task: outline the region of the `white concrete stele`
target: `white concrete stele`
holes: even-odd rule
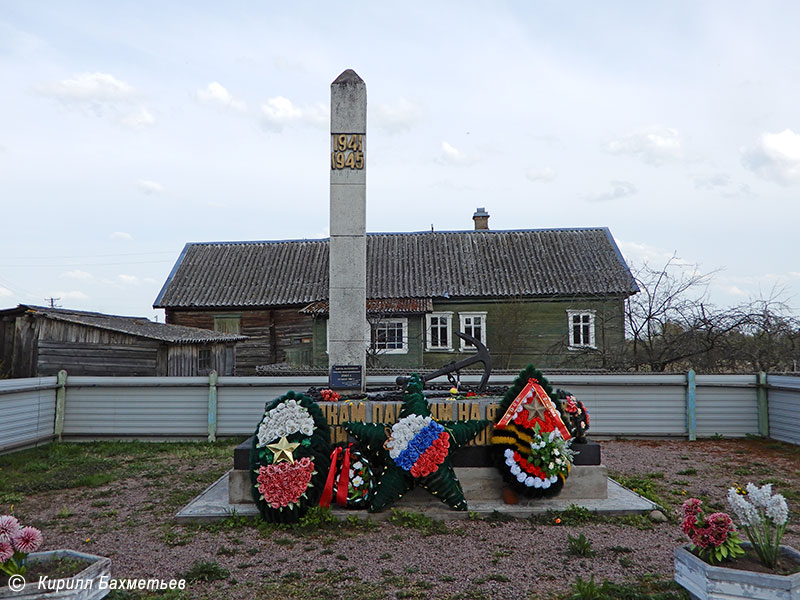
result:
[[[361,392],[364,387],[367,348],[369,344],[369,330],[366,318],[366,87],[364,82],[353,70],[347,69],[331,85],[331,160],[330,193],[329,294],[328,350],[330,366],[361,367]],[[346,141],[345,147],[341,148],[341,139]]]

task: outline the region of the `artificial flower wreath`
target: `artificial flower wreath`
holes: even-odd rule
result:
[[[316,505],[321,494],[324,474],[328,473],[330,448],[330,430],[325,418],[317,404],[308,396],[291,392],[267,404],[262,418],[253,437],[250,456],[253,497],[264,519],[270,522],[289,523],[298,521],[312,505]]]
[[[423,394],[421,379],[415,373],[409,380],[398,420],[395,424],[349,422],[344,424],[345,429],[359,441],[371,457],[378,479],[376,486],[369,503],[369,510],[373,512],[381,510],[402,496],[416,485],[420,485],[455,510],[466,510],[467,506],[460,483],[455,475],[450,458],[451,452],[467,443],[491,423],[485,420],[455,421],[435,421],[431,416],[428,403]]]
[[[326,507],[333,503],[344,508],[357,509],[363,509],[367,507],[374,480],[370,463],[366,455],[355,445],[351,443],[341,443],[334,446],[330,456],[330,467],[320,502],[321,506]]]
[[[560,401],[551,399],[555,396],[549,383],[540,371],[529,365],[519,376],[506,393],[500,407],[492,435],[491,451],[496,465],[506,483],[516,492],[526,497],[531,498],[556,495],[560,492],[570,471],[574,453],[570,448],[572,436],[565,424]]]

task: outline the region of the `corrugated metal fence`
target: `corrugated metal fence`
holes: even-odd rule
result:
[[[54,437],[57,377],[49,377],[6,380],[0,380],[0,452],[21,446],[30,445],[49,440]]]
[[[769,409],[770,437],[778,440],[800,445],[800,377],[786,376],[768,376],[769,388]]]
[[[218,377],[66,377],[59,381],[56,377],[0,381],[0,451],[51,439],[57,432],[66,437],[165,437],[245,436],[253,431],[266,402],[292,389],[302,392],[311,386],[324,387],[328,380],[323,377]],[[760,387],[758,375],[699,375],[689,374],[648,374],[552,375],[551,384],[569,390],[585,403],[591,417],[591,434],[598,436],[646,436],[707,437],[717,434],[732,437],[766,433],[768,412],[770,437],[800,445],[800,377],[769,376]],[[393,377],[368,377],[368,385],[393,385]],[[513,376],[494,376],[490,385],[509,385]],[[477,378],[464,377],[465,383],[477,383]]]

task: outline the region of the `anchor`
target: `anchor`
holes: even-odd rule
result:
[[[459,332],[455,332],[456,336],[474,345],[477,350],[476,354],[458,361],[454,361],[433,372],[422,377],[423,383],[444,375],[447,375],[449,381],[455,385],[456,381],[452,374],[457,372],[466,367],[479,362],[483,363],[484,367],[484,372],[478,387],[478,392],[483,392],[490,376],[492,365],[491,358],[487,349],[481,342],[472,336]],[[396,384],[404,388],[408,382],[410,378],[404,376],[396,377]]]

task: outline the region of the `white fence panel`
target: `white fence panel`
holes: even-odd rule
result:
[[[4,380],[0,380],[0,452],[16,447],[50,439],[54,434],[56,386],[56,376],[50,377]]]
[[[684,375],[574,375],[566,376],[554,375],[549,379],[554,388],[561,388],[573,393],[586,407],[590,417],[590,435],[615,436],[683,436],[687,434],[685,393],[686,379]]]
[[[265,404],[281,396],[289,391],[304,392],[310,387],[327,387],[327,377],[219,377],[217,384],[217,436],[249,435],[254,431],[263,413]]]
[[[727,437],[743,437],[749,434],[759,434],[758,422],[757,375],[697,375],[696,380],[696,432],[698,437],[708,437],[718,434]]]
[[[770,376],[768,378],[768,391],[770,435],[774,439],[800,445],[800,377],[792,376]]]
[[[206,436],[208,429],[208,379],[203,377],[69,377],[63,431],[64,435],[83,436]]]

